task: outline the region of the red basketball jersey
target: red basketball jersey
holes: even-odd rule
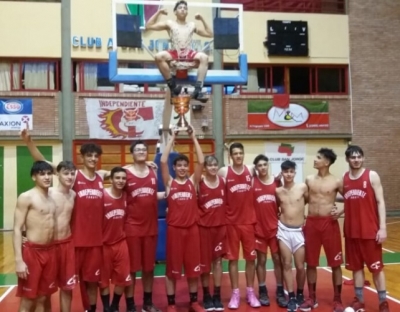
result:
[[[171,184],[169,193],[167,198],[168,206],[168,211],[166,220],[168,225],[179,227],[189,227],[198,221],[199,215],[196,192],[196,190],[191,180],[187,179],[183,184],[179,183],[174,179]]]
[[[200,211],[200,218],[198,224],[202,226],[209,227],[218,226],[226,224],[226,198],[225,183],[223,178],[217,177],[219,181],[218,185],[214,188],[208,186],[203,180],[199,183],[198,200],[199,207]]]
[[[88,179],[79,169],[76,175],[76,179],[74,183],[73,189],[76,193],[75,203],[71,223],[75,247],[85,247],[102,246],[103,242],[103,238],[102,234],[103,230],[102,226],[103,216],[102,212],[103,208],[103,179],[97,172],[94,179]]]
[[[266,235],[277,230],[278,226],[278,208],[275,195],[276,189],[276,182],[274,181],[270,184],[266,184],[261,181],[258,177],[255,177],[253,181],[253,189],[254,205],[257,221],[257,225],[261,230],[264,235]]]
[[[124,191],[119,198],[113,197],[108,190],[104,190],[103,223],[103,243],[107,245],[111,245],[116,243],[120,241],[125,238],[124,226],[126,217],[126,195]]]
[[[158,234],[158,212],[157,189],[157,177],[153,170],[149,168],[149,174],[145,177],[138,177],[132,173],[128,168],[127,173],[127,180],[125,189],[127,193],[127,203],[128,207],[127,214],[127,218],[125,226],[126,235],[138,237],[147,236],[153,236]]]
[[[344,235],[348,238],[375,239],[379,228],[379,222],[378,209],[374,191],[370,181],[370,170],[365,169],[361,176],[357,179],[351,179],[348,172],[345,173],[343,180],[343,191],[345,216],[344,221]]]
[[[247,166],[244,166],[243,172],[240,174],[235,173],[230,165],[226,177],[227,201],[227,219],[228,223],[237,225],[256,224],[256,218],[253,202],[252,177]]]

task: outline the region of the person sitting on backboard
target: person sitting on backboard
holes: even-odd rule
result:
[[[158,67],[173,95],[180,95],[183,86],[177,85],[170,71],[170,63],[173,61],[187,61],[189,67],[193,68],[198,64],[197,80],[194,91],[191,96],[195,99],[204,101],[204,94],[201,92],[208,67],[208,56],[203,52],[199,52],[191,49],[192,39],[194,32],[202,37],[213,38],[213,31],[207,24],[204,19],[200,14],[195,14],[195,19],[201,21],[204,28],[200,28],[193,22],[187,22],[186,19],[188,12],[188,7],[187,2],[181,0],[176,3],[174,7],[174,12],[176,16],[176,21],[171,20],[163,21],[157,21],[160,15],[167,15],[166,9],[161,9],[154,14],[148,21],[145,26],[145,30],[150,30],[159,31],[164,30],[168,31],[170,37],[172,50],[158,52],[155,56],[155,60]]]

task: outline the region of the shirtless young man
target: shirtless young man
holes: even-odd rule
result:
[[[278,227],[278,207],[275,195],[278,186],[275,177],[269,174],[268,156],[263,155],[258,155],[253,162],[255,169],[258,174],[253,178],[253,183],[254,205],[257,219],[256,230],[255,234],[256,238],[255,242],[257,254],[257,266],[256,268],[259,285],[259,298],[261,305],[266,306],[270,305],[266,283],[266,272],[267,250],[269,247],[274,265],[274,272],[277,285],[276,296],[276,301],[280,307],[287,307],[287,301],[284,292],[282,268],[279,252],[278,241],[276,236]]]
[[[101,280],[100,284],[101,292],[101,297],[104,311],[109,312],[118,312],[120,299],[124,291],[132,282],[129,267],[129,253],[124,228],[127,207],[126,196],[124,189],[126,182],[126,170],[121,167],[115,167],[111,170],[110,177],[111,187],[104,189],[103,224],[103,260],[101,272]],[[115,285],[112,302],[110,308],[110,280]],[[134,311],[128,308],[128,312]]]
[[[174,131],[161,157],[161,170],[168,206],[167,219],[166,271],[166,284],[168,304],[167,312],[176,312],[175,303],[176,280],[180,279],[183,265],[188,282],[190,299],[190,310],[197,312],[204,311],[197,301],[198,279],[201,273],[200,258],[200,237],[197,223],[199,218],[196,189],[201,178],[204,162],[204,158],[203,154],[192,127],[190,127],[188,132],[192,138],[195,148],[197,156],[197,163],[193,175],[188,178],[188,173],[189,159],[184,155],[178,155],[175,159],[173,163],[176,179],[172,178],[169,171],[168,161],[169,155],[175,140],[176,134]]]
[[[308,212],[306,223],[304,229],[307,270],[307,278],[309,294],[309,298],[300,306],[300,311],[310,311],[318,306],[316,295],[317,267],[319,264],[319,259],[321,247],[323,245],[328,263],[332,270],[332,278],[334,291],[333,302],[333,312],[343,312],[344,308],[341,299],[342,275],[341,264],[343,263],[340,227],[336,217],[332,217],[331,212],[335,205],[336,197],[340,187],[340,180],[333,176],[329,171],[330,166],[335,162],[337,157],[333,150],[326,148],[321,148],[318,152],[314,161],[314,168],[318,170],[318,174],[306,177],[306,182],[309,191]]]
[[[294,179],[296,172],[296,163],[288,160],[282,163],[281,167],[283,179],[283,186],[276,189],[276,193],[279,203],[281,213],[278,224],[278,230],[277,237],[279,241],[279,246],[283,267],[284,280],[289,294],[289,301],[287,307],[288,312],[297,311],[298,306],[304,302],[303,290],[306,276],[304,266],[305,255],[304,238],[302,229],[305,219],[305,206],[308,196],[308,189],[305,183],[295,184]],[[296,270],[297,296],[294,292],[294,286],[292,268],[292,257],[293,255]]]
[[[222,303],[220,295],[222,274],[222,258],[226,253],[226,193],[225,180],[218,176],[218,159],[214,156],[205,156],[205,173],[199,184],[198,191],[198,200],[200,212],[200,218],[198,223],[200,236],[200,254],[202,274],[201,279],[203,290],[203,306],[206,311],[223,311],[224,307]],[[214,290],[212,298],[209,287],[210,274],[212,270],[214,283],[213,282]]]
[[[194,33],[200,36],[208,38],[213,38],[213,31],[207,24],[202,16],[198,14],[195,15],[196,20],[198,20],[202,23],[203,27],[196,26],[195,22],[187,22],[186,19],[188,12],[188,6],[186,1],[179,1],[175,4],[174,11],[176,17],[176,21],[169,20],[165,21],[158,21],[159,16],[168,14],[166,10],[162,9],[155,13],[148,21],[145,26],[146,30],[163,31],[167,31],[170,37],[172,50],[160,52],[156,54],[155,59],[157,65],[167,84],[170,89],[172,94],[179,95],[182,90],[182,86],[177,86],[175,80],[171,75],[171,71],[169,63],[172,61],[186,61],[195,68],[198,62],[198,73],[194,91],[192,97],[199,100],[205,99],[203,93],[201,92],[208,67],[208,56],[203,52],[198,52],[191,49],[192,38]]]
[[[130,269],[132,281],[131,285],[126,288],[125,294],[128,311],[135,311],[134,293],[136,278],[136,272],[142,271],[143,297],[142,312],[156,312],[160,311],[153,305],[152,295],[154,275],[154,267],[156,259],[156,253],[158,238],[158,204],[157,200],[163,198],[165,192],[157,192],[157,172],[153,168],[149,167],[147,160],[148,156],[148,146],[142,141],[138,140],[133,142],[130,147],[130,151],[133,157],[133,165],[125,166],[127,179],[125,187],[127,194],[127,214],[125,226],[126,239],[130,255]]]
[[[357,146],[349,146],[345,152],[346,160],[349,164],[350,170],[344,174],[342,185],[343,189],[344,211],[345,215],[344,220],[345,251],[346,259],[346,269],[352,270],[355,290],[355,299],[350,306],[356,311],[365,311],[365,306],[363,293],[364,285],[364,263],[367,265],[368,269],[372,274],[374,283],[378,294],[380,312],[389,312],[389,307],[386,297],[386,285],[384,269],[384,265],[382,257],[382,243],[387,239],[386,220],[386,210],[382,185],[379,175],[374,171],[364,168],[364,153],[361,147]],[[335,210],[333,215],[340,215],[343,211]]]
[[[253,166],[248,166],[243,164],[244,156],[244,146],[240,143],[232,143],[229,148],[230,156],[232,159],[233,165],[221,168],[218,173],[221,177],[225,178],[227,193],[227,211],[226,215],[227,221],[227,237],[228,249],[226,257],[229,261],[229,273],[232,290],[232,295],[228,307],[230,309],[238,309],[240,304],[240,293],[238,283],[239,278],[238,265],[240,244],[242,244],[243,252],[243,256],[246,261],[245,271],[246,279],[246,299],[249,305],[254,308],[260,307],[261,305],[254,292],[255,264],[256,255],[255,244],[255,231],[256,217],[253,200],[252,181],[254,170]]]
[[[35,183],[35,187],[23,193],[18,197],[14,216],[13,246],[14,248],[16,267],[16,271],[18,278],[18,285],[17,296],[21,298],[19,312],[30,312],[30,310],[36,303],[36,311],[45,312],[45,305],[46,297],[49,297],[57,291],[57,264],[54,242],[56,203],[53,198],[49,195],[49,189],[52,182],[53,169],[47,162],[39,161],[34,163],[31,169],[31,177]],[[22,243],[22,230],[25,226],[27,242]]]
[[[100,270],[102,259],[102,247],[103,243],[102,234],[103,186],[103,177],[109,173],[103,170],[96,171],[97,164],[102,153],[102,149],[99,145],[92,143],[82,144],[80,149],[83,165],[83,170],[77,170],[73,189],[76,193],[75,203],[71,221],[71,226],[75,249],[75,270],[80,282],[81,293],[83,308],[91,312],[96,311],[97,294],[98,284],[100,281]],[[22,138],[26,144],[32,156],[36,160],[46,161],[44,157],[37,148],[30,136],[26,128],[21,133]],[[51,164],[55,173],[57,165]]]

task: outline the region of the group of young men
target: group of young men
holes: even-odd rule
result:
[[[78,171],[70,161],[63,161],[56,167],[46,162],[26,130],[22,131],[22,138],[36,161],[32,167],[31,174],[35,187],[19,196],[15,212],[14,243],[18,289],[21,302],[19,311],[30,311],[34,305],[37,311],[51,311],[48,298],[60,288],[60,311],[71,311],[72,290],[79,280],[84,310],[95,311],[99,287],[104,311],[119,311],[120,298],[125,293],[127,312],[135,311],[134,294],[136,272],[142,271],[143,293],[143,312],[158,312],[152,301],[153,276],[157,243],[158,199],[167,198],[166,274],[167,312],[175,312],[175,283],[181,277],[183,268],[188,281],[191,311],[223,311],[221,296],[222,258],[228,259],[232,294],[227,308],[236,310],[240,304],[238,264],[241,243],[245,261],[246,300],[251,307],[270,306],[270,301],[266,283],[266,260],[269,247],[274,265],[277,305],[290,311],[309,311],[317,307],[316,284],[321,246],[324,246],[328,264],[332,269],[333,294],[333,312],[344,311],[341,296],[343,254],[338,217],[345,213],[344,226],[346,257],[346,268],[354,272],[355,298],[351,305],[357,311],[364,311],[364,262],[373,275],[379,298],[379,312],[388,312],[382,257],[382,243],[386,237],[385,205],[381,183],[378,174],[363,167],[364,153],[359,146],[350,146],[345,153],[350,170],[339,180],[328,171],[336,159],[335,153],[329,148],[320,148],[313,165],[319,173],[307,177],[305,183],[295,183],[296,164],[290,160],[282,162],[280,175],[276,178],[269,173],[268,156],[258,155],[251,166],[244,164],[244,149],[241,143],[230,144],[229,152],[233,164],[219,169],[218,160],[213,156],[204,156],[191,126],[188,132],[192,138],[197,157],[194,173],[189,177],[189,159],[184,155],[178,155],[173,162],[173,173],[169,171],[168,161],[177,133],[173,132],[162,154],[160,168],[166,192],[157,192],[157,176],[153,165],[147,162],[147,145],[140,141],[134,142],[130,148],[135,163],[125,167],[115,167],[110,172],[95,169],[102,151],[98,145],[90,143],[81,146],[83,169]],[[203,290],[203,308],[197,300],[199,277]],[[51,188],[53,172],[57,173],[59,185]],[[292,257],[296,268],[296,294],[292,272]],[[105,177],[110,177],[111,186],[105,189],[102,184]],[[309,295],[306,300],[303,291],[307,277]],[[111,303],[109,287],[110,280],[115,286]],[[334,202],[344,200],[344,210],[338,209]],[[255,274],[258,280],[258,299],[254,288]],[[211,271],[213,275],[213,292],[209,289]],[[308,213],[306,218],[305,206],[308,202]]]

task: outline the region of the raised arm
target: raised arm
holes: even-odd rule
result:
[[[156,21],[159,19],[160,15],[167,15],[167,11],[164,9],[162,9],[158,11],[152,16],[150,18],[145,25],[145,29],[148,30],[160,31],[164,30],[168,30],[168,23],[165,21]]]
[[[24,261],[22,257],[22,232],[24,227],[27,214],[29,209],[30,203],[30,197],[25,192],[18,197],[14,215],[13,241],[14,255],[15,258],[16,272],[19,278],[26,279],[28,274],[29,274],[27,266]]]
[[[53,168],[55,173],[57,165],[54,164],[46,160],[33,141],[27,128],[26,128],[22,130],[20,134],[21,138],[26,145],[32,157],[35,161],[45,161],[50,164]]]
[[[383,189],[379,175],[374,171],[370,171],[370,178],[371,184],[375,194],[376,201],[377,201],[379,221],[379,230],[376,236],[376,239],[378,243],[382,243],[386,240],[387,236],[386,223],[386,210],[384,198]]]
[[[213,31],[205,21],[203,17],[199,14],[195,14],[195,19],[200,21],[202,24],[204,28],[205,29],[200,28],[196,26],[195,33],[199,35],[200,36],[208,38],[213,38],[214,34],[213,35]]]
[[[202,151],[201,147],[195,135],[195,132],[192,126],[190,126],[189,131],[192,138],[194,144],[197,157],[197,163],[195,167],[194,172],[192,176],[192,181],[196,186],[200,181],[201,179],[204,166],[204,155]]]
[[[160,161],[161,173],[163,181],[165,188],[168,193],[167,189],[172,181],[172,177],[170,175],[168,163],[169,155],[170,153],[175,140],[176,135],[174,131],[172,131],[172,134],[162,154]]]

